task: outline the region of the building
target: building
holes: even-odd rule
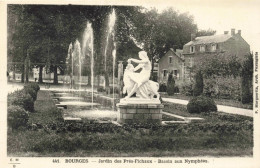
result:
[[[195,37],[194,33],[191,36],[191,41],[184,45],[182,50],[176,50],[170,49],[158,62],[158,83],[167,83],[168,76],[170,72],[174,73],[176,83],[180,83],[191,80],[191,69],[197,62],[206,57],[210,55],[214,56],[215,55],[221,54],[225,56],[235,56],[242,61],[246,55],[250,53],[250,45],[242,38],[240,29],[236,34],[235,29],[231,29],[231,33],[224,31],[224,34],[208,36]]]
[[[182,50],[176,49],[178,50],[175,50],[171,48],[158,62],[158,82],[161,83],[167,83],[169,73],[173,73],[174,78],[176,83],[183,81],[184,71],[184,59],[182,54]]]
[[[244,56],[250,53],[250,45],[242,38],[241,33],[241,29],[240,31],[239,29],[237,33],[235,33],[235,29],[231,29],[230,35],[228,31],[224,31],[224,34],[208,36],[195,37],[195,35],[191,34],[191,41],[184,45],[183,48],[183,53],[182,53],[185,61],[184,66],[185,71],[184,75],[184,79],[190,79],[190,68],[194,66],[196,62],[202,59],[207,56],[220,54],[227,56],[235,56],[239,59],[242,60],[246,57]]]

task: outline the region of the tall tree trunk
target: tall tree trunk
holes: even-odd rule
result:
[[[100,85],[100,75],[97,75],[97,87],[101,86]]]
[[[25,73],[26,83],[30,82],[29,81],[29,71],[28,60],[26,60],[26,65],[25,63],[26,68],[24,69],[26,69]]]
[[[15,77],[16,67],[14,63],[13,68],[13,81],[15,81]]]
[[[105,72],[105,86],[106,88],[109,87],[109,76],[107,72]]]
[[[57,65],[55,65],[54,68],[54,78],[53,82],[54,84],[58,84],[58,78],[57,69]]]
[[[152,57],[152,64],[151,62],[152,66],[150,79],[154,80],[152,79],[155,79],[153,77],[154,73],[153,75],[154,67],[154,59]]]
[[[87,86],[91,86],[91,75],[88,75],[88,82]]]
[[[43,66],[40,66],[39,69],[39,83],[43,83],[42,73],[43,71]]]
[[[22,70],[21,79],[21,83],[24,83],[24,67],[26,66],[22,65]]]
[[[26,70],[26,74],[25,72],[26,79],[26,83],[30,82],[29,81],[29,58],[27,53],[26,64],[25,62]]]

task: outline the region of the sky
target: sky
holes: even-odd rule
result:
[[[237,30],[241,30],[242,37],[247,41],[250,46],[251,51],[255,52],[260,50],[260,0],[206,0],[181,0],[179,1],[175,0],[167,1],[163,3],[158,3],[158,1],[150,1],[142,6],[149,8],[154,7],[160,12],[168,7],[172,7],[176,10],[182,13],[187,11],[189,14],[194,16],[194,20],[197,25],[199,29],[207,30],[208,29],[217,30],[216,34],[223,34],[225,30],[230,32],[233,27],[237,33]]]

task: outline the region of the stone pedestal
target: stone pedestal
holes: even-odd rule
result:
[[[124,123],[129,124],[137,123],[146,124],[152,123],[157,124],[161,124],[162,117],[162,113],[163,106],[159,100],[155,99],[145,99],[135,98],[131,98],[126,100],[121,98],[120,103],[117,104],[118,110],[117,122],[124,124]]]

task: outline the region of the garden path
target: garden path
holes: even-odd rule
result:
[[[234,107],[221,105],[217,105],[218,111],[232,114],[236,114],[246,116],[253,117],[253,110],[246,109]],[[187,100],[176,99],[170,98],[162,98],[163,101],[174,103],[185,105],[189,104]]]

